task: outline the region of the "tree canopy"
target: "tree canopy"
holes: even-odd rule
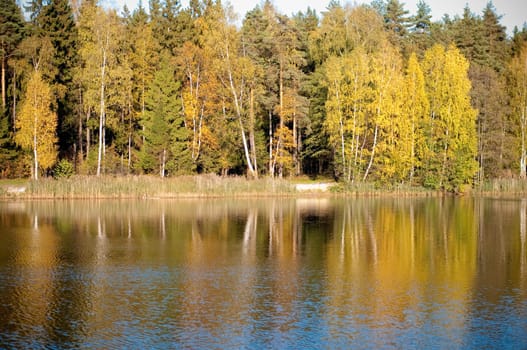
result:
[[[279,12],[270,1],[263,1],[240,19],[220,1],[193,0],[185,7],[177,0],[150,0],[147,10],[141,6],[121,13],[91,0],[71,3],[66,0],[32,1],[27,4],[28,21],[14,0],[7,0],[0,10],[0,43],[2,108],[0,118],[0,176],[13,177],[43,174],[61,158],[72,162],[78,174],[155,174],[163,176],[200,173],[235,174],[251,177],[328,176],[347,182],[407,183],[454,192],[493,177],[525,177],[527,158],[524,84],[526,29],[515,29],[509,37],[497,9],[489,2],[480,15],[465,6],[459,15],[432,22],[432,8],[423,0],[412,15],[399,0],[377,0],[368,5],[351,5],[332,0],[321,15],[309,8],[290,17]]]

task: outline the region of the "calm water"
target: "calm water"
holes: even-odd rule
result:
[[[432,348],[472,348],[527,349],[527,200],[465,199],[366,199],[316,199],[144,201],[84,201],[0,202],[0,348],[292,348],[381,348],[427,349]]]

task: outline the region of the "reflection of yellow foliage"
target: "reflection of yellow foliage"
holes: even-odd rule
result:
[[[466,290],[471,287],[476,272],[477,250],[477,228],[474,217],[474,209],[472,201],[449,201],[437,207],[435,200],[431,206],[426,201],[402,200],[394,199],[392,204],[375,200],[365,200],[343,207],[337,218],[335,244],[328,246],[328,273],[331,286],[336,286],[330,292],[335,298],[335,307],[341,302],[340,298],[350,298],[355,292],[343,290],[344,286],[352,284],[356,288],[372,288],[368,293],[363,292],[369,299],[361,301],[376,315],[374,319],[384,318],[389,319],[405,320],[407,308],[418,309],[423,299],[457,296],[461,302],[466,302],[467,295]],[[426,290],[429,284],[440,285],[453,289],[448,293],[431,296],[427,295],[438,291]],[[453,212],[456,216],[450,217]]]

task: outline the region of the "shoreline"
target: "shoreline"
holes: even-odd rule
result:
[[[222,177],[214,175],[196,175],[161,179],[163,178],[148,176],[75,176],[65,179],[46,178],[35,181],[18,179],[10,180],[0,180],[0,201],[21,200],[70,200],[113,199],[133,200],[144,199],[203,199],[226,198],[247,198],[340,197],[399,197],[403,198],[420,197],[446,197],[450,196],[491,197],[518,197],[527,195],[527,180],[493,180],[480,189],[472,189],[465,193],[459,194],[403,185],[378,186],[372,183],[347,184],[335,182],[327,179],[313,180],[305,178],[281,179],[262,178],[253,180],[242,177]]]

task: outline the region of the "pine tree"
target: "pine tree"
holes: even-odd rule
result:
[[[508,130],[508,106],[509,102],[506,90],[506,82],[505,77],[499,74],[492,68],[474,64],[470,67],[469,76],[473,86],[471,91],[472,103],[474,107],[478,110],[477,131],[478,129],[478,158],[480,166],[478,176],[480,182],[486,179],[500,177],[504,175],[503,171],[505,167],[509,168],[516,160],[508,154],[508,150],[515,149],[510,144],[510,136]]]
[[[431,18],[432,18],[430,6],[423,0],[419,0],[417,4],[417,11],[415,16],[411,20],[412,25],[411,30],[413,33],[422,34],[429,33],[431,26]]]
[[[1,99],[2,115],[8,111],[7,106],[7,93],[8,79],[10,75],[8,71],[8,60],[12,55],[16,47],[23,37],[24,33],[24,20],[20,9],[14,0],[3,0],[0,9],[0,39],[1,89]]]
[[[507,59],[510,57],[510,46],[507,40],[507,35],[505,26],[501,25],[500,22],[501,16],[497,15],[496,10],[491,2],[488,2],[483,11],[482,23],[483,27],[483,36],[485,40],[484,48],[485,56],[485,66],[491,67],[497,72],[502,72],[505,68]]]
[[[485,30],[482,19],[471,11],[471,10],[467,4],[463,10],[463,16],[454,20],[450,26],[452,29],[453,40],[462,53],[470,62],[485,65],[487,58],[486,50],[488,45],[484,34]]]
[[[415,15],[410,18],[409,26],[409,33],[408,38],[405,42],[405,51],[409,54],[416,53],[418,57],[422,57],[425,50],[429,48],[432,44],[432,32],[433,24],[431,20],[432,16],[430,6],[425,1],[421,0],[417,3],[417,11]]]
[[[404,9],[404,4],[399,2],[399,0],[388,0],[385,13],[384,12],[385,27],[390,33],[395,34],[395,37],[404,37],[407,33],[409,19],[406,15],[410,12]]]
[[[52,93],[49,85],[44,82],[39,71],[35,70],[31,76],[27,85],[25,96],[16,124],[17,132],[15,138],[16,143],[25,149],[31,150],[33,158],[32,167],[32,178],[37,180],[40,169],[47,170],[55,163],[57,156],[57,149],[56,144],[58,140],[56,136],[57,120],[56,114],[51,110],[52,98]]]
[[[10,125],[8,116],[0,115],[0,178],[10,175],[10,167],[12,166],[12,162],[15,158],[17,154],[14,143],[12,138]]]

